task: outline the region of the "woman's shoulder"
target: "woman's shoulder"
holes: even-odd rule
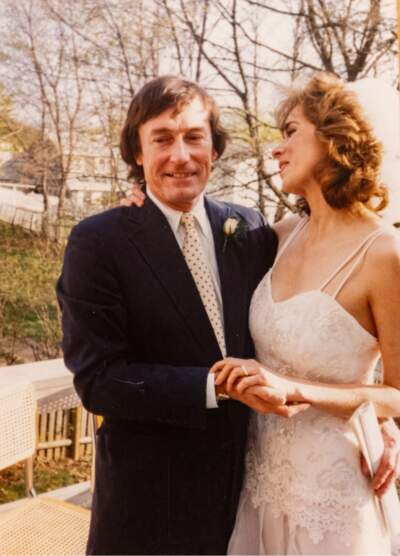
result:
[[[278,237],[280,245],[293,231],[299,224],[303,220],[309,217],[296,214],[291,214],[286,216],[281,220],[273,225],[273,228]]]
[[[376,229],[376,237],[368,251],[370,256],[374,258],[396,258],[400,253],[400,231],[393,227],[383,224]]]
[[[373,274],[382,278],[388,278],[392,276],[398,280],[400,276],[400,232],[394,228],[382,224],[377,230],[377,236],[372,243],[369,248],[366,255],[366,262],[369,263],[369,267]]]

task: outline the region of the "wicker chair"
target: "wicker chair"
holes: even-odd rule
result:
[[[90,511],[71,504],[40,496],[26,499],[17,508],[4,513],[0,520],[0,556],[23,555],[76,555],[85,554],[90,518]],[[29,458],[33,458],[36,439],[36,404],[34,390],[30,383],[19,383],[9,387],[0,389],[0,469]]]
[[[20,461],[25,461],[26,477],[26,488],[28,496],[34,495],[33,484],[33,455],[35,451],[36,438],[35,433],[35,428],[32,424],[35,420],[36,403],[33,388],[30,383],[22,382],[0,389],[0,469],[4,469]]]

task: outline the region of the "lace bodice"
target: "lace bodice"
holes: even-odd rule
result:
[[[346,421],[316,409],[312,408],[290,419],[269,415],[265,416],[254,414],[250,424],[245,486],[250,492],[253,505],[257,507],[267,500],[276,515],[283,513],[290,515],[290,525],[306,527],[313,542],[318,543],[327,531],[334,532],[343,537],[344,543],[349,535],[361,526],[357,510],[371,494],[370,486],[362,474],[359,463],[359,449],[353,432]],[[271,270],[261,282],[254,294],[250,309],[250,329],[255,344],[257,360],[276,372],[322,382],[339,383],[371,383],[379,352],[377,340],[370,334],[331,296],[320,290],[314,290],[296,295],[282,302],[274,302],[271,287]]]

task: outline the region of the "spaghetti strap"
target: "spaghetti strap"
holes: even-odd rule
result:
[[[280,258],[283,253],[293,240],[296,236],[299,231],[307,224],[309,219],[305,217],[303,217],[297,224],[284,242],[281,248],[278,252],[275,259],[274,263],[272,267],[273,268],[276,264]]]
[[[368,235],[361,243],[327,279],[320,288],[322,292],[326,287],[345,267],[352,259],[355,259],[353,263],[335,291],[331,296],[335,299],[357,266],[361,261],[368,249],[377,238],[382,234],[383,234],[384,230],[378,229]]]

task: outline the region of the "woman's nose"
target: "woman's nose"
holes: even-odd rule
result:
[[[282,143],[272,149],[272,157],[275,159],[277,159],[282,155],[283,151],[283,147]]]

